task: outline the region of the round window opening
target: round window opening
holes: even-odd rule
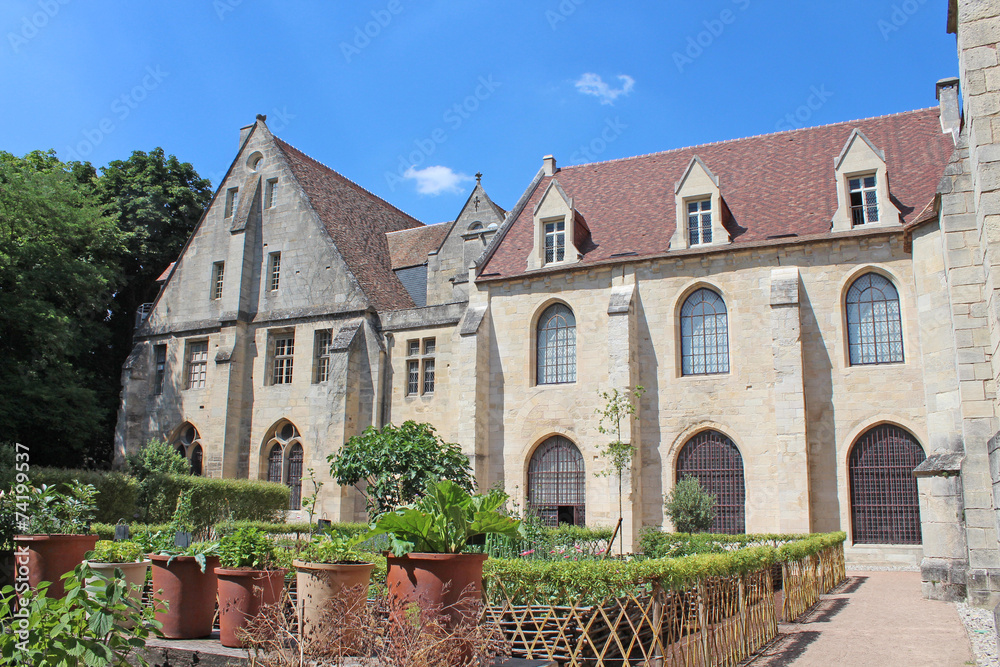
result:
[[[262,154],[258,152],[255,152],[248,158],[247,163],[248,168],[252,171],[255,171],[261,166],[263,158]]]
[[[180,440],[183,445],[190,445],[197,437],[197,432],[194,427],[190,425],[183,429],[180,438]]]
[[[295,428],[291,423],[285,423],[281,428],[279,434],[279,439],[283,441],[288,441],[296,435]]]

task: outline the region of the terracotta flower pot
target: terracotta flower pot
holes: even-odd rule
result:
[[[218,578],[220,639],[223,646],[242,649],[243,643],[238,637],[238,630],[246,626],[250,620],[258,615],[262,607],[278,603],[281,599],[287,570],[281,569],[271,570],[233,569],[219,567],[214,570]]]
[[[168,567],[169,556],[153,554],[148,557],[152,560],[152,584],[154,601],[167,601],[170,609],[157,611],[156,618],[163,624],[162,631],[167,639],[192,639],[208,636],[212,632],[218,584],[215,569],[219,564],[219,557],[207,555],[204,573],[194,556],[176,556]]]
[[[486,554],[455,554],[411,553],[403,557],[388,556],[387,586],[389,594],[405,605],[409,603],[417,603],[421,609],[436,609],[448,615],[454,624],[460,621],[475,622],[475,608],[482,598],[482,572]]]
[[[365,563],[342,563],[332,564],[308,562],[297,560],[292,562],[296,569],[297,610],[300,624],[300,635],[307,648],[315,643],[328,645],[338,629],[331,623],[336,614],[343,613],[349,617],[358,612],[366,602],[373,564]],[[358,645],[354,631],[341,632],[339,640],[347,648]]]
[[[141,604],[142,591],[150,565],[150,559],[139,562],[123,563],[105,563],[88,561],[88,565],[96,572],[100,573],[109,581],[114,578],[116,569],[120,569],[123,573],[125,582],[129,588],[129,597],[135,602],[137,606]],[[96,583],[96,578],[89,578],[86,583],[91,586]],[[134,627],[135,622],[127,622],[124,627],[129,628]]]
[[[71,571],[84,560],[85,554],[96,547],[97,535],[78,535],[54,534],[52,535],[18,535],[14,537],[16,564],[18,568],[24,564],[19,555],[21,546],[28,549],[28,582],[31,588],[35,588],[43,581],[53,582],[46,595],[51,598],[62,598],[65,594],[61,576]]]

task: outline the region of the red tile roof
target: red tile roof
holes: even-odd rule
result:
[[[386,233],[423,226],[420,222],[341,175],[279,139],[275,138],[276,144],[285,156],[292,171],[351,271],[357,279],[370,304],[379,311],[411,308],[415,305],[408,293],[391,269],[390,256]]]
[[[720,180],[721,195],[732,214],[733,248],[783,235],[828,235],[837,204],[834,162],[855,127],[861,129],[886,155],[890,194],[901,211],[903,224],[916,219],[933,195],[954,147],[950,134],[942,133],[937,107],[880,117],[696,146],[629,158],[562,168],[554,175],[586,220],[592,237],[578,266],[611,260],[614,254],[635,252],[638,257],[665,254],[676,225],[674,187],[693,157],[697,154]],[[532,212],[552,177],[543,177],[516,218],[504,223],[498,243],[479,275],[494,278],[524,274],[533,243]]]
[[[387,238],[392,270],[422,265],[427,262],[429,252],[438,250],[454,223],[448,222],[387,233]]]

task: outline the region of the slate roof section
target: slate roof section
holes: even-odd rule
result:
[[[394,270],[426,264],[429,252],[438,250],[454,224],[446,222],[387,233],[388,248],[391,261],[391,268]]]
[[[414,304],[408,293],[392,271],[386,233],[406,229],[422,227],[422,223],[275,136],[275,143],[284,155],[294,175],[368,299],[369,303],[379,311],[413,308]]]
[[[939,119],[938,107],[891,115],[703,145],[611,161],[564,167],[554,176],[587,221],[592,241],[576,267],[613,260],[620,253],[634,253],[629,259],[667,254],[676,223],[674,185],[697,154],[720,180],[721,195],[732,214],[733,250],[744,244],[765,245],[775,237],[791,235],[815,237],[831,234],[831,222],[837,206],[834,162],[854,129],[859,128],[886,156],[890,195],[900,209],[903,225],[916,219],[931,199],[955,146],[950,136],[942,131]],[[552,177],[543,177],[530,193],[527,201],[505,222],[506,232],[479,272],[489,280],[526,274],[527,259],[533,247],[532,213]]]

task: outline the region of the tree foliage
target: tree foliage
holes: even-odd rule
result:
[[[388,424],[380,430],[370,427],[361,434],[348,440],[338,453],[328,456],[332,475],[340,485],[354,485],[365,494],[370,514],[377,515],[414,501],[423,495],[428,478],[452,480],[463,489],[471,492],[473,487],[471,469],[468,459],[457,444],[444,442],[429,424],[407,421],[398,427]]]
[[[676,531],[682,533],[703,533],[710,529],[716,515],[716,496],[705,491],[695,477],[687,476],[677,482],[665,500],[665,510],[673,523]]]

